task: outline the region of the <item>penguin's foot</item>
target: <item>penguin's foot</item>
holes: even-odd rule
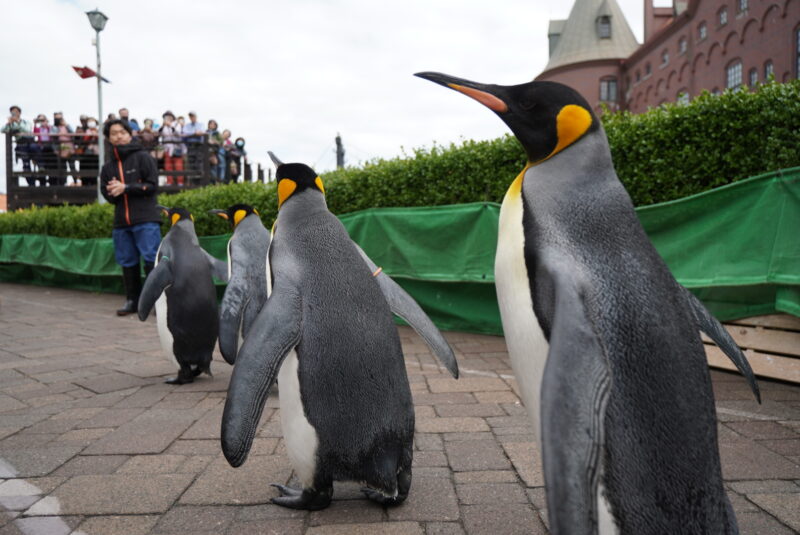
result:
[[[178,376],[166,379],[165,382],[167,384],[174,384],[179,385],[192,383],[194,379],[191,377],[187,378],[181,377],[180,374]]]
[[[394,495],[388,495],[381,491],[367,487],[362,487],[361,492],[365,494],[365,496],[371,500],[383,505],[397,505],[405,501],[407,495],[396,494]]]
[[[272,503],[292,509],[315,510],[323,509],[329,506],[332,499],[333,490],[332,486],[328,488],[318,491],[314,489],[295,489],[284,485],[276,484],[271,485],[278,489],[282,495],[271,499]]]

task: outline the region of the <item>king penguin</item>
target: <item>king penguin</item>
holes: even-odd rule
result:
[[[212,278],[212,273],[222,280],[228,280],[224,263],[210,255],[201,248],[195,230],[192,216],[186,209],[159,207],[170,219],[172,226],[159,247],[154,268],[145,281],[138,305],[138,317],[144,322],[155,304],[157,312],[156,318],[161,345],[166,357],[179,367],[178,376],[165,381],[170,384],[183,384],[193,382],[194,378],[204,372],[211,376],[210,365],[213,351],[217,338],[219,322],[217,308],[216,292]]]
[[[278,375],[282,426],[287,452],[302,488],[274,485],[282,494],[271,501],[286,507],[312,510],[327,507],[332,499],[334,480],[362,482],[364,495],[379,503],[392,505],[404,501],[410,490],[414,411],[400,342],[386,294],[339,220],[327,209],[323,182],[309,166],[297,163],[279,164],[276,172],[279,211],[268,252],[267,287],[269,295],[237,355],[223,414],[221,439],[224,456],[234,468],[244,463],[255,435],[270,385]],[[444,365],[456,376],[455,358]]]
[[[234,230],[227,247],[228,255],[228,276],[229,280],[220,308],[219,346],[223,358],[230,364],[234,364],[240,340],[246,337],[259,311],[267,299],[266,276],[267,253],[270,242],[270,234],[261,222],[258,212],[252,206],[244,204],[236,204],[224,210],[215,209],[210,212],[229,221]]]
[[[615,173],[604,129],[586,101],[573,89],[554,82],[533,82],[512,86],[482,84],[438,73],[427,72],[416,75],[460,92],[491,108],[511,129],[527,153],[528,164],[509,187],[501,208],[495,270],[497,296],[512,365],[541,447],[551,529],[554,534],[594,534],[737,533],[737,523],[722,483],[713,392],[700,329],[717,341],[759,394],[749,364],[728,334],[695,297],[678,284],[644,232],[629,197]]]

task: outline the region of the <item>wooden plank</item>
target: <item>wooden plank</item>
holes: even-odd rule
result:
[[[753,371],[757,376],[777,379],[796,383],[800,383],[800,360],[795,358],[776,355],[770,355],[751,350],[746,350],[745,354]],[[736,371],[735,367],[728,357],[715,345],[706,345],[706,353],[710,367]]]
[[[765,352],[782,354],[788,357],[800,358],[800,332],[771,329],[765,329],[761,327],[750,327],[742,325],[724,325],[734,340],[740,347]],[[702,333],[703,342],[709,343],[710,339]]]
[[[744,318],[727,322],[726,324],[757,326],[772,328],[800,331],[800,317],[796,317],[788,314],[775,314],[771,315],[757,316],[749,318]]]

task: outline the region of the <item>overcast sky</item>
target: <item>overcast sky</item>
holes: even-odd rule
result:
[[[286,161],[302,161],[322,172],[335,167],[334,137],[341,132],[349,166],[379,157],[390,158],[417,148],[469,139],[491,139],[508,131],[495,115],[469,99],[411,75],[428,69],[488,83],[515,84],[530,80],[544,69],[548,55],[547,26],[550,19],[566,18],[572,3],[541,0],[402,0],[274,0],[254,1],[166,0],[27,0],[0,2],[0,20],[5,21],[0,36],[0,104],[6,117],[9,105],[20,105],[26,119],[60,110],[74,128],[81,113],[97,116],[97,96],[95,80],[78,78],[71,65],[95,67],[94,33],[84,12],[98,8],[110,18],[101,36],[102,72],[112,83],[103,85],[103,115],[127,106],[141,125],[146,116],[158,120],[167,108],[181,116],[194,109],[204,124],[211,118],[245,140],[250,159],[268,165],[267,149]],[[639,42],[642,35],[642,0],[618,0]],[[5,161],[2,157],[0,190],[5,192]]]

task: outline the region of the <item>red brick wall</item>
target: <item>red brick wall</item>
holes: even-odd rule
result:
[[[580,93],[596,111],[600,112],[600,80],[605,77],[615,77],[618,81],[617,93],[620,94],[620,87],[619,83],[621,78],[620,64],[619,60],[599,60],[571,65],[555,69],[536,78],[537,81],[556,81],[568,85]]]

